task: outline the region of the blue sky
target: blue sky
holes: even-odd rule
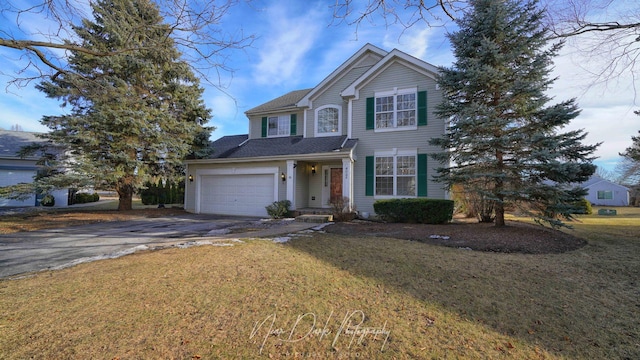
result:
[[[247,133],[248,124],[244,111],[292,90],[313,87],[367,42],[389,51],[396,48],[438,66],[450,66],[454,60],[443,28],[434,28],[418,25],[403,32],[400,26],[385,26],[382,19],[375,19],[375,23],[364,22],[360,28],[335,21],[331,6],[335,1],[288,0],[270,1],[263,0],[237,6],[223,19],[223,27],[231,33],[241,28],[246,33],[258,36],[250,48],[227,53],[229,66],[234,69],[233,73],[221,73],[220,83],[225,91],[219,90],[203,81],[205,89],[204,99],[214,116],[210,123],[218,129],[212,134],[212,140],[227,135]],[[550,92],[557,102],[576,97],[583,113],[566,129],[584,129],[589,132],[586,143],[603,142],[596,154],[599,158],[595,163],[611,171],[619,159],[618,154],[631,144],[631,138],[640,128],[640,117],[633,114],[636,94],[630,77],[622,77],[605,85],[588,87],[591,81],[588,71],[596,71],[601,64],[592,58],[586,57],[570,46],[565,46],[560,57],[556,58],[554,74],[559,77]],[[59,102],[48,99],[34,88],[34,83],[22,88],[5,87],[15,72],[24,67],[18,51],[0,48],[0,82],[5,86],[0,93],[0,128],[7,129],[17,123],[26,131],[48,131],[39,122],[43,115],[60,114]],[[34,18],[29,18],[24,21],[27,28],[36,28],[44,23]],[[12,22],[0,18],[0,30],[16,31],[10,27]],[[211,82],[218,83],[218,78],[211,78]]]

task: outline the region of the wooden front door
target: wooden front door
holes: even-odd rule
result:
[[[342,186],[343,182],[342,181],[343,168],[331,168],[330,173],[330,203],[337,199],[341,199],[343,195]]]

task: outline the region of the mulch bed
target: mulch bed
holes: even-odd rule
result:
[[[330,225],[324,228],[327,233],[356,236],[360,235],[397,238],[437,245],[481,251],[507,253],[539,254],[562,253],[578,249],[588,244],[585,240],[560,231],[535,225],[511,221],[505,227],[497,228],[492,224],[463,221],[455,221],[449,224],[440,225],[393,223],[386,223],[358,220],[350,222],[341,222]]]

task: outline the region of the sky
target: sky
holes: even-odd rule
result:
[[[222,20],[221,27],[232,34],[241,29],[246,34],[254,34],[256,38],[250,47],[226,53],[231,72],[222,72],[219,78],[203,79],[205,104],[212,110],[213,117],[209,124],[216,127],[211,140],[227,135],[246,134],[249,129],[245,111],[293,90],[314,87],[367,42],[388,51],[396,48],[436,66],[451,66],[454,60],[446,35],[453,27],[429,27],[419,24],[406,30],[398,25],[387,25],[379,18],[364,22],[358,27],[333,19],[332,0],[254,0],[250,4],[242,3],[230,10]],[[631,137],[640,131],[640,117],[633,113],[640,105],[630,76],[622,76],[605,84],[594,85],[590,73],[597,71],[602,59],[584,55],[568,43],[554,61],[553,76],[558,77],[549,92],[556,103],[575,97],[582,112],[565,130],[584,129],[588,134],[585,140],[587,144],[602,143],[595,154],[598,158],[594,163],[607,171],[613,171],[620,158],[618,154],[631,145]],[[47,132],[47,128],[39,123],[42,116],[62,114],[62,110],[58,101],[47,98],[35,88],[35,82],[19,88],[9,85],[9,81],[26,65],[19,51],[0,47],[0,84],[6,85],[0,88],[0,128],[9,130],[12,125],[20,125],[24,131]],[[36,29],[46,23],[32,17],[23,19],[23,26],[28,29]],[[0,19],[0,31],[17,31],[12,26],[13,22]]]

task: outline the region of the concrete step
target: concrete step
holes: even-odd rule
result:
[[[325,215],[311,214],[307,214],[305,215],[301,215],[296,217],[296,221],[300,222],[319,223],[323,223],[332,222],[333,220],[333,215]]]

